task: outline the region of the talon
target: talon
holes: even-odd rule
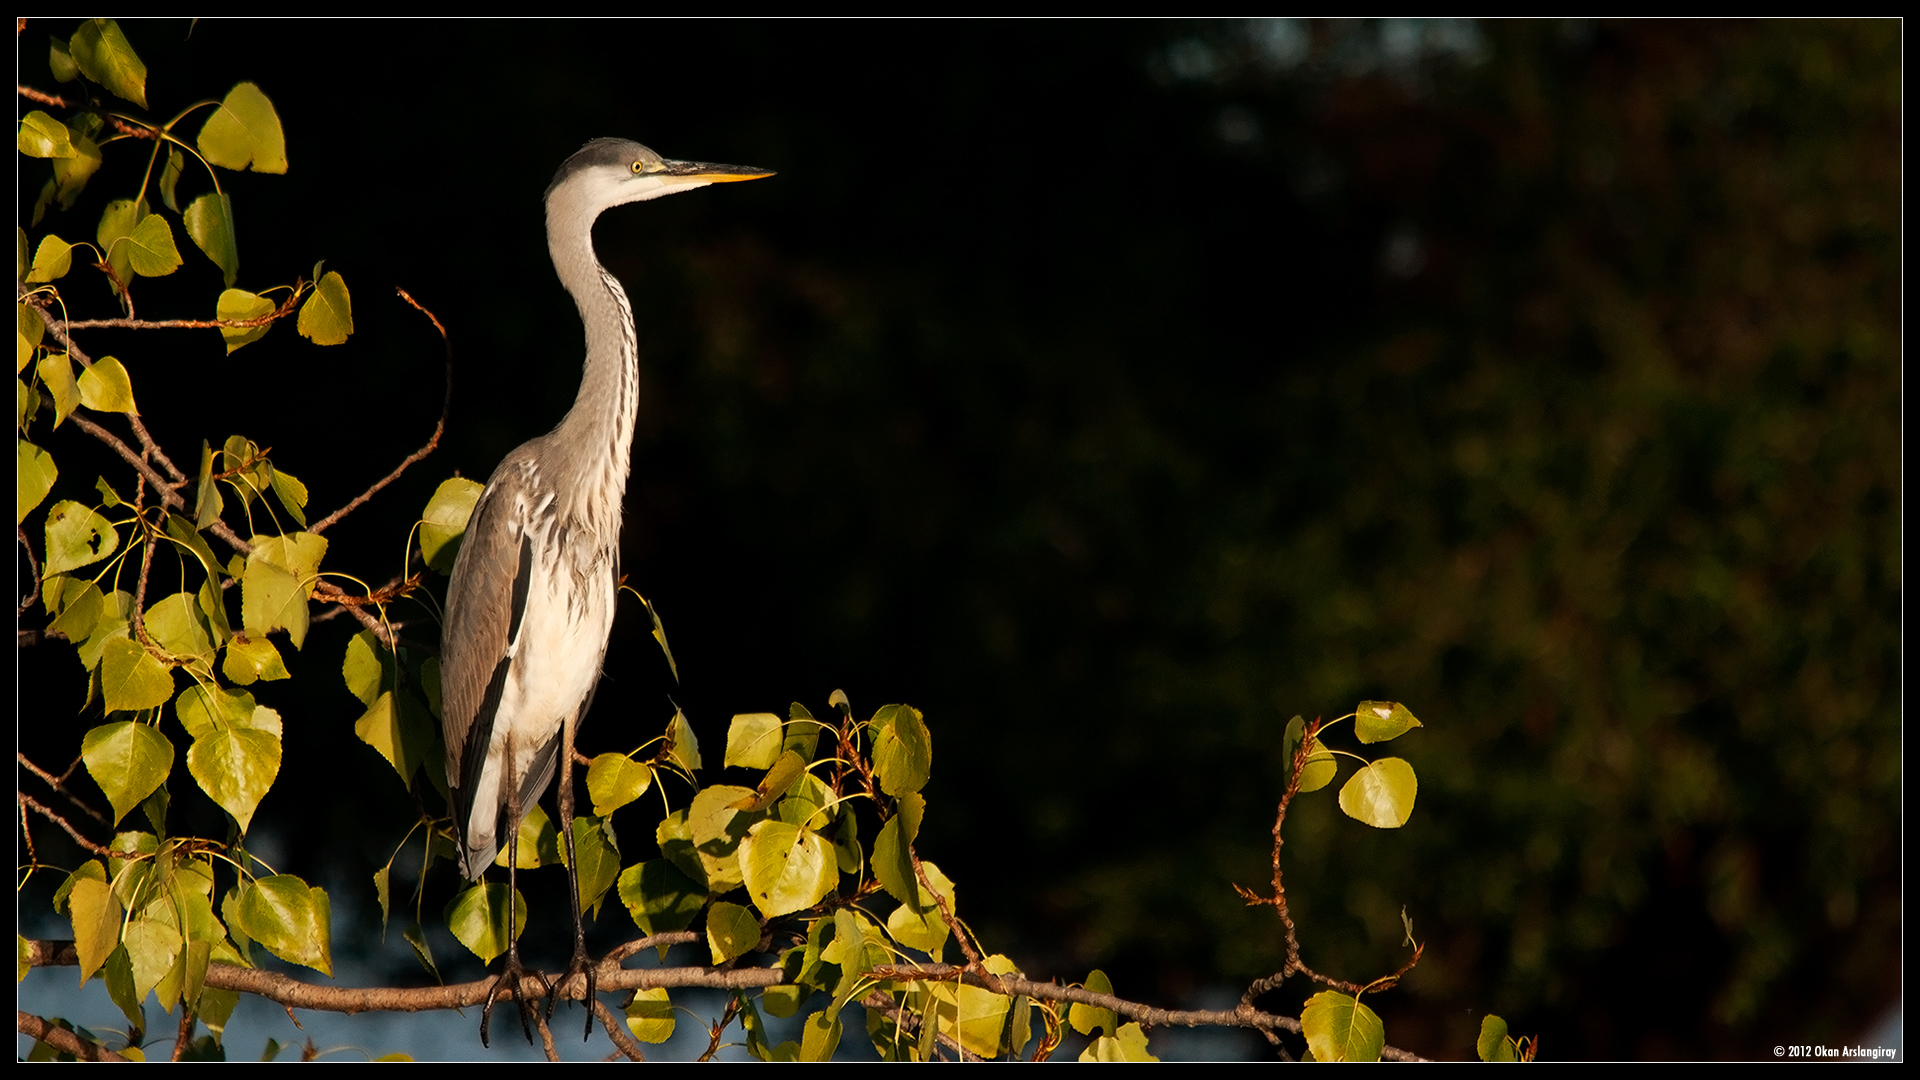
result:
[[[576,948],[566,970],[560,977],[557,986],[570,998],[574,997],[571,992],[576,977],[583,979],[585,984],[584,993],[578,998],[586,1008],[585,1038],[591,1041],[594,1018],[592,1008],[597,986],[597,963],[588,956],[582,939],[576,942]],[[550,1021],[558,992],[548,996],[546,1015]]]
[[[499,997],[503,983],[517,1007],[528,1044],[533,1044],[532,1024],[535,1016],[534,1006],[527,1001],[522,991],[522,983],[529,974],[541,983],[544,995],[548,999],[549,1017],[554,986],[542,972],[524,969],[511,951],[507,964],[488,992],[482,1016],[481,1033],[483,1047],[490,1047],[489,1036],[491,1012]]]

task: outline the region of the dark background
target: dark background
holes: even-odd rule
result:
[[[289,175],[221,174],[236,207],[244,289],[288,283],[322,258],[352,289],[357,334],[322,350],[283,327],[228,359],[210,332],[90,334],[92,351],[126,361],[148,425],[178,461],[237,431],[268,447],[327,513],[424,441],[440,405],[442,356],[430,326],[391,294],[403,286],[446,324],[455,350],[453,410],[443,448],[333,532],[326,567],[384,582],[427,495],[452,472],[483,479],[507,450],[557,423],[577,385],[581,331],[545,253],[539,197],[558,162],[591,136],[632,136],[669,156],[765,166],[779,176],[609,212],[596,246],[635,300],[645,387],[623,545],[626,570],[664,617],[683,680],[668,677],[636,603],[623,609],[582,749],[627,751],[658,732],[678,701],[717,761],[729,716],[848,692],[861,715],[896,700],[924,709],[938,750],[921,850],[959,882],[962,917],[1035,976],[1075,979],[1102,965],[1122,995],[1172,1006],[1276,970],[1283,956],[1271,913],[1243,907],[1229,885],[1263,883],[1287,717],[1343,714],[1364,697],[1406,701],[1427,726],[1393,746],[1422,780],[1411,824],[1377,833],[1307,795],[1288,821],[1288,889],[1309,965],[1363,982],[1400,966],[1403,905],[1428,953],[1400,989],[1374,999],[1392,1043],[1432,1056],[1469,1056],[1481,1014],[1496,1011],[1553,1057],[1766,1057],[1774,1044],[1857,1040],[1899,992],[1899,30],[1897,23],[200,23],[122,23],[145,62],[155,118],[250,78],[273,99],[288,135]],[[252,688],[287,718],[286,759],[253,841],[333,892],[337,951],[374,939],[371,879],[416,816],[412,798],[350,728],[360,709],[337,676],[349,620],[316,626],[286,683]],[[83,685],[65,644],[22,653],[22,749],[55,766],[96,719],[69,719]],[[206,317],[219,275],[181,234],[184,269],[135,287],[142,317]],[[102,204],[136,189],[146,147],[115,143],[82,204],[40,228],[89,239]],[[63,431],[55,498],[90,498],[90,450]],[[73,25],[44,22],[20,35],[22,82],[53,91],[44,39]],[[84,269],[60,284],[75,317],[114,313]],[[220,835],[218,811],[177,782],[178,827]],[[650,815],[619,816],[628,860],[645,856]],[[560,926],[535,926],[533,962],[564,957]],[[438,637],[426,610],[401,604],[410,637]],[[427,886],[431,914],[456,885],[443,863]],[[22,161],[22,206],[40,189],[45,163]],[[595,940],[632,931],[610,905]],[[450,976],[478,970],[442,937]]]

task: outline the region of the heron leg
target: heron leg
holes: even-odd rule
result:
[[[560,981],[561,986],[568,986],[577,974],[585,978],[585,992],[582,1000],[586,1007],[585,1039],[592,1040],[593,1006],[596,988],[596,965],[589,956],[585,945],[578,871],[573,826],[574,812],[573,757],[576,720],[563,724],[558,801],[561,819],[560,825],[565,846],[574,934],[574,952]],[[547,1008],[550,1019],[555,999],[550,995]]]
[[[505,758],[507,799],[509,892],[508,903],[508,933],[509,945],[505,967],[489,990],[482,1016],[481,1033],[483,1047],[489,1046],[490,1015],[503,983],[516,1004],[528,1043],[533,1043],[532,1032],[533,1008],[524,996],[522,983],[529,973],[541,982],[550,999],[552,986],[541,973],[524,970],[519,960],[517,948],[517,842],[520,820],[519,791],[518,780],[512,772],[513,740],[509,735]]]

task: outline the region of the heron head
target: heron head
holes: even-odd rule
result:
[[[665,159],[646,146],[627,140],[604,138],[592,140],[563,163],[545,193],[549,209],[566,202],[596,213],[609,207],[654,198],[715,183],[750,180],[772,175],[770,169]]]

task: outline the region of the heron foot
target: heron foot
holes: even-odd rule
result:
[[[489,990],[483,1012],[480,1032],[484,1048],[489,1046],[489,1029],[491,1012],[504,987],[517,1006],[524,1032],[530,1045],[534,1041],[531,1028],[534,1017],[534,1006],[527,1000],[523,991],[523,981],[530,975],[540,983],[551,1007],[552,983],[539,971],[526,969],[519,963],[516,950],[510,950],[506,965]]]
[[[592,1008],[597,986],[597,963],[587,953],[583,939],[576,939],[575,949],[566,969],[555,982],[556,992],[549,993],[546,1010],[547,1019],[551,1019],[555,1003],[562,994],[572,998],[571,989],[576,978],[584,978],[585,990],[579,999],[586,1007],[585,1038],[591,1041],[594,1017]]]

